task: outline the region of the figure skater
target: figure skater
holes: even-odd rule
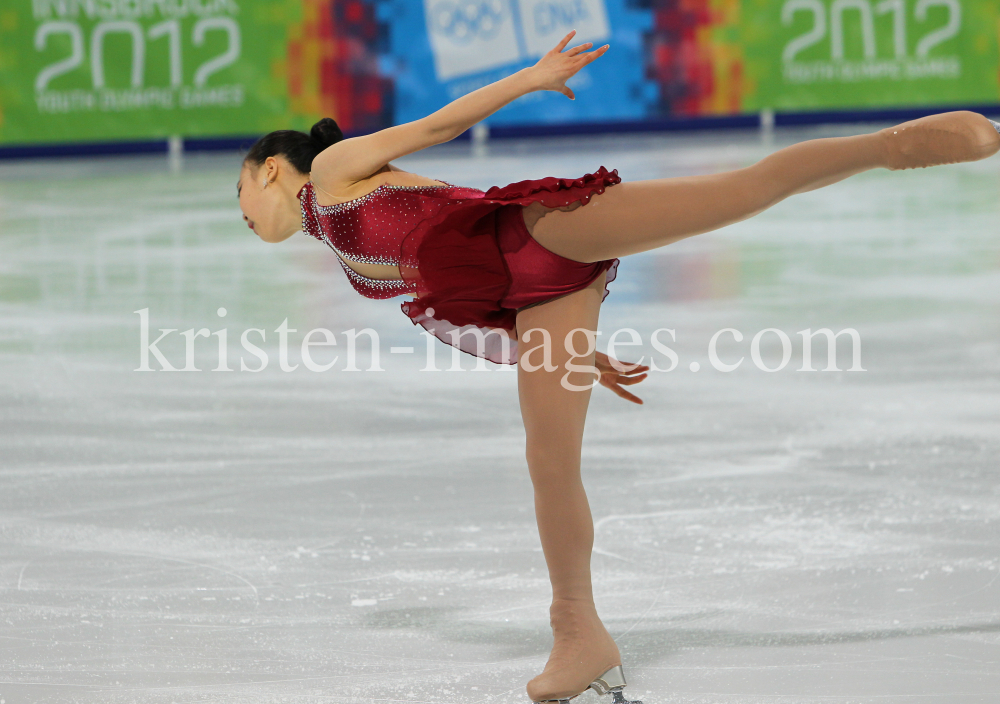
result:
[[[526,436],[526,458],[533,487],[537,524],[552,587],[550,618],[554,644],[544,670],[526,685],[532,702],[565,702],[589,688],[625,703],[620,652],[596,612],[591,585],[592,517],[581,476],[581,446],[591,387],[598,382],[631,402],[642,402],[625,388],[646,378],[647,367],[622,363],[594,350],[600,307],[621,256],[646,251],[749,218],[792,195],[816,189],[877,167],[895,170],[980,160],[1000,151],[1000,126],[976,113],[961,111],[930,116],[869,134],[811,140],[779,150],[751,166],[726,173],[626,182],[604,168],[576,179],[548,177],[480,191],[408,173],[392,165],[394,159],[451,140],[513,100],[532,91],[554,90],[576,99],[565,81],[609,49],[586,43],[564,51],[574,31],[532,66],[462,97],[423,119],[347,140],[332,119],[322,119],[310,132],[276,131],[257,141],[246,155],[237,185],[243,218],[262,240],[276,244],[301,230],[332,247],[352,285],[364,296],[380,299],[405,294],[416,296],[400,305],[408,317],[451,345],[501,364],[517,364],[518,393]]]

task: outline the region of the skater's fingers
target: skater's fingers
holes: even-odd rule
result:
[[[649,371],[649,367],[645,365],[641,365],[617,360],[613,361],[617,364],[614,367],[621,375],[632,376],[644,373]]]
[[[643,375],[632,377],[619,377],[618,383],[626,385],[632,385],[640,382],[644,380],[647,376],[646,374],[641,374]]]
[[[631,371],[636,365],[636,363],[629,362],[611,357],[607,355],[607,359],[610,364],[614,365],[616,369],[623,370]]]
[[[644,403],[640,398],[620,387],[616,387],[612,390],[620,397],[631,402],[641,405]]]
[[[609,389],[620,397],[637,404],[643,404],[642,400],[619,385],[619,379],[603,373],[600,378],[599,383]]]
[[[592,42],[587,42],[587,43],[580,45],[569,50],[563,53],[568,56],[574,56],[593,46]]]
[[[604,54],[609,49],[609,45],[605,45],[600,47],[594,51],[582,54],[582,56],[587,64],[595,60]]]
[[[562,52],[562,51],[576,32],[576,30],[571,30],[556,46],[552,51],[558,52]]]

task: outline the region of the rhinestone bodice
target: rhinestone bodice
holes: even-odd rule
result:
[[[299,194],[302,213],[303,232],[324,242],[339,255],[338,259],[354,289],[368,298],[383,299],[413,292],[412,283],[401,279],[377,279],[366,277],[350,267],[348,262],[395,266],[416,264],[400,262],[400,246],[404,238],[423,220],[434,215],[448,201],[455,198],[482,198],[483,191],[449,184],[410,186],[383,184],[365,196],[343,203],[326,206],[318,204],[312,182],[307,182]]]
[[[364,296],[378,300],[408,293],[415,297],[399,305],[410,321],[453,347],[500,364],[517,363],[516,317],[518,309],[506,304],[514,302],[531,304],[587,286],[599,272],[589,270],[590,265],[561,258],[539,246],[517,246],[531,237],[518,210],[537,202],[551,209],[587,201],[622,179],[602,166],[595,172],[576,178],[545,177],[492,187],[485,191],[443,183],[419,186],[383,185],[361,198],[325,207],[317,204],[313,184],[307,182],[299,192],[303,232],[331,246],[353,287]],[[364,264],[395,266],[401,279],[371,279],[352,269],[351,264],[364,270]],[[595,268],[608,272],[606,282],[613,279],[618,259],[594,263]]]

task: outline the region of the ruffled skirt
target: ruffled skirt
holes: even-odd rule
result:
[[[566,206],[579,201],[586,204],[592,196],[621,181],[616,170],[609,172],[602,165],[597,172],[575,179],[550,177],[491,188],[480,197],[452,199],[405,237],[402,244],[400,271],[419,297],[400,306],[414,324],[418,324],[452,347],[499,364],[517,363],[517,343],[514,334],[517,310],[588,287],[602,272],[607,272],[606,284],[615,279],[618,258],[591,263],[576,262],[545,249],[532,238],[523,221],[523,207],[537,201],[550,208]]]

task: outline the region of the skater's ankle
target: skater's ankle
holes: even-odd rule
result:
[[[554,597],[550,606],[550,613],[560,612],[567,610],[596,610],[596,606],[592,597]]]
[[[593,596],[553,596],[552,601],[553,604],[558,603],[578,603],[595,604]]]

